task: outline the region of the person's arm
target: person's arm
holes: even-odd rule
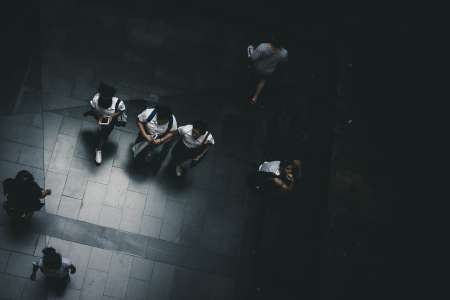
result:
[[[32,273],[30,276],[30,279],[34,281],[36,279],[36,275],[37,271],[39,268],[38,262],[33,262],[33,266]]]
[[[70,272],[72,274],[76,273],[76,267],[72,264],[71,263],[68,267],[68,269]]]
[[[42,190],[41,197],[40,197],[41,199],[47,197],[45,196],[51,195],[51,189],[44,189],[46,190]]]
[[[137,126],[141,135],[148,141],[152,143],[153,143],[153,140],[151,136],[147,134],[147,133],[144,127],[144,123],[140,122],[142,121],[137,120]]]
[[[281,191],[286,192],[290,192],[293,190],[294,186],[294,181],[289,179],[287,183],[281,179],[279,178],[274,178],[271,180],[275,187],[279,188]]]
[[[208,151],[211,144],[207,143],[209,144],[205,144],[203,147],[203,149],[201,153],[192,159],[195,161],[196,161],[202,158],[206,153]]]
[[[178,132],[176,129],[175,131],[171,131],[166,134],[165,135],[161,137],[156,139],[154,142],[156,144],[161,144],[171,140],[175,137],[176,137]]]

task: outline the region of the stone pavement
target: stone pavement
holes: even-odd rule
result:
[[[0,299],[197,299],[235,299],[238,270],[243,259],[251,250],[245,236],[249,228],[255,228],[251,206],[257,201],[245,185],[245,177],[261,158],[269,119],[267,113],[260,111],[244,113],[234,105],[246,96],[223,90],[240,85],[245,76],[239,59],[248,42],[239,25],[224,25],[219,36],[207,20],[174,18],[167,21],[161,18],[148,19],[143,15],[128,16],[104,6],[86,1],[67,1],[63,4],[52,0],[50,5],[42,6],[40,52],[33,56],[14,114],[0,117],[0,180],[14,176],[19,170],[28,169],[39,184],[53,190],[41,212],[35,215],[28,228],[13,228],[2,210],[0,218]],[[135,119],[141,110],[158,102],[171,105],[180,125],[190,123],[199,118],[209,122],[216,144],[205,159],[184,178],[176,179],[167,168],[167,161],[156,174],[137,168],[131,161],[130,146],[137,134]],[[127,127],[114,129],[104,149],[104,160],[101,166],[95,166],[93,138],[97,129],[93,119],[81,117],[101,80],[116,87],[118,97],[126,101],[129,118]],[[28,278],[33,261],[44,245],[51,245],[73,260],[78,269],[64,295],[55,295],[43,288],[42,279],[32,283]],[[197,92],[211,87],[216,90],[201,95]],[[182,57],[177,51],[178,45],[184,45]]]
[[[6,299],[233,299],[237,270],[242,249],[243,237],[248,220],[248,202],[253,199],[245,185],[245,176],[258,154],[257,134],[253,134],[258,124],[234,112],[229,101],[224,100],[222,105],[208,103],[208,97],[199,97],[183,102],[186,98],[175,97],[162,100],[172,106],[181,125],[201,117],[209,122],[217,143],[202,163],[181,180],[174,178],[164,164],[157,174],[142,171],[133,166],[129,148],[136,135],[135,116],[140,109],[154,103],[142,101],[127,101],[130,119],[127,127],[114,129],[104,152],[104,161],[100,167],[93,162],[93,139],[96,129],[94,120],[80,116],[88,106],[73,107],[69,100],[65,109],[48,110],[27,106],[38,113],[23,113],[0,117],[0,180],[13,176],[21,169],[29,170],[40,185],[53,190],[52,195],[46,198],[45,208],[35,215],[29,227],[22,229],[13,228],[3,210],[0,215],[1,297]],[[32,282],[28,279],[33,261],[45,244],[53,246],[74,261],[78,269],[64,295],[54,295],[44,287],[42,281]],[[228,124],[238,120],[245,126],[238,129]],[[18,111],[26,111],[27,103],[25,99]]]

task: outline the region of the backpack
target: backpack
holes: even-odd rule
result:
[[[169,119],[168,124],[168,126],[166,131],[163,135],[167,134],[169,132],[173,125],[173,120],[174,118],[173,113]],[[146,120],[146,123],[149,123],[156,115],[157,114],[156,109],[153,109],[153,110],[150,114]]]

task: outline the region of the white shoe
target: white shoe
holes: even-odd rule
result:
[[[182,170],[181,166],[177,165],[176,168],[176,174],[179,178],[181,176],[183,171]]]
[[[101,164],[102,160],[102,154],[101,150],[96,150],[96,153],[95,160],[97,164]]]

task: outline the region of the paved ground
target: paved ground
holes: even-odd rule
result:
[[[228,119],[240,117],[226,112],[226,107],[206,107],[208,102],[198,98],[199,105],[173,107],[181,125],[202,115],[210,122],[217,144],[201,164],[184,179],[175,179],[163,164],[157,175],[150,172],[140,173],[133,167],[129,148],[136,135],[132,116],[144,103],[129,102],[130,127],[114,131],[105,150],[104,161],[98,168],[93,161],[92,139],[96,129],[93,121],[80,116],[87,106],[56,110],[44,110],[38,114],[19,114],[1,118],[1,152],[0,159],[1,180],[14,175],[23,168],[31,171],[41,185],[52,189],[53,194],[46,199],[45,211],[35,216],[30,227],[24,230],[25,235],[13,230],[2,210],[1,221],[2,276],[0,281],[2,296],[8,299],[29,299],[31,291],[40,290],[39,295],[45,295],[42,285],[28,281],[33,256],[38,256],[45,241],[73,259],[78,269],[63,299],[101,299],[101,295],[124,299],[186,299],[231,299],[247,216],[247,205],[251,198],[245,185],[245,176],[249,169],[249,157],[256,153],[251,147],[256,139],[247,139],[248,131],[229,133],[224,127]],[[234,151],[241,146],[229,142],[231,138],[243,142],[250,141],[247,154]],[[194,286],[199,287],[187,293]],[[174,103],[181,99],[171,99]]]
[[[244,24],[228,24],[221,25],[202,18],[168,17],[149,17],[138,9],[123,11],[112,6],[76,0],[63,2],[53,1],[41,9],[40,42],[28,67],[29,71],[13,114],[0,117],[0,180],[13,176],[20,170],[26,169],[33,173],[39,184],[53,190],[41,212],[35,215],[29,227],[13,228],[2,210],[0,218],[0,298],[11,299],[236,299],[239,269],[249,257],[254,245],[248,241],[248,232],[259,226],[254,215],[261,213],[254,208],[261,204],[245,185],[245,177],[263,157],[277,159],[286,144],[296,138],[287,129],[301,127],[308,114],[308,94],[326,92],[326,59],[307,47],[294,51],[289,66],[292,76],[281,76],[273,79],[288,85],[295,82],[295,97],[291,97],[293,86],[275,94],[274,100],[285,108],[294,103],[300,107],[294,118],[287,112],[275,116],[271,110],[244,111],[239,105],[247,96],[242,92],[246,76],[246,66],[241,57],[250,40],[245,33],[249,26]],[[164,163],[157,174],[137,168],[132,162],[129,148],[136,135],[135,117],[144,107],[162,103],[171,105],[180,124],[187,124],[198,118],[207,120],[217,143],[201,164],[183,179],[175,179]],[[120,98],[126,101],[129,117],[128,127],[114,129],[104,150],[104,161],[101,166],[95,166],[93,143],[96,127],[92,119],[81,117],[101,80],[116,87]],[[31,263],[44,245],[50,245],[73,260],[78,269],[64,295],[56,295],[44,288],[42,280],[30,282]],[[313,26],[310,30],[300,27],[291,30],[306,40],[326,36],[321,26]],[[276,224],[279,213],[268,207],[265,218]],[[270,244],[273,240],[273,231],[261,243]],[[266,88],[267,96],[273,91],[275,84]],[[322,74],[314,81],[311,76],[313,72]],[[297,148],[291,148],[291,153],[297,154]],[[254,242],[259,236],[249,235]]]

